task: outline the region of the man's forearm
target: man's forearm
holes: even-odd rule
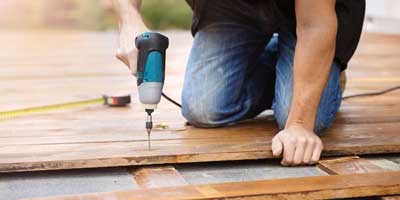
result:
[[[138,53],[135,44],[135,37],[140,34],[144,32],[148,32],[148,29],[144,23],[140,14],[141,0],[113,0],[113,6],[118,16],[119,22],[119,47],[117,50],[116,57],[126,65],[130,68],[132,74],[136,76],[136,71],[137,57]]]
[[[311,5],[300,5],[296,4],[296,14],[298,18],[297,27],[297,41],[294,60],[294,89],[291,107],[286,125],[286,127],[295,124],[299,124],[309,130],[314,130],[315,119],[321,97],[327,81],[333,60],[335,50],[337,27],[337,17],[334,8],[328,11],[332,14],[310,15],[307,13],[301,13],[309,11]],[[325,3],[333,3],[336,1],[322,1]]]
[[[124,24],[131,24],[137,22],[142,22],[140,13],[141,5],[141,0],[113,0],[113,5],[116,12],[118,16],[120,26]]]

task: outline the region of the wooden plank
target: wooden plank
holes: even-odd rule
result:
[[[380,198],[383,200],[400,200],[400,196],[396,195],[398,196],[394,195],[396,196],[387,196]]]
[[[364,102],[362,103],[356,102],[343,102],[339,112],[336,119],[335,123],[357,124],[380,123],[389,123],[394,122],[392,123],[400,122],[400,106],[397,102],[400,100],[400,96],[394,99],[393,102],[385,102],[380,99],[384,98],[375,98],[367,97],[372,100],[367,105],[366,98],[362,98]],[[394,96],[391,93],[390,97]],[[389,98],[385,98],[386,101]]]
[[[29,122],[26,118],[0,122],[0,127],[7,131],[1,132],[0,137],[0,145],[41,144],[100,142],[148,140],[143,125],[140,123],[145,117],[139,114],[143,112],[140,108],[109,109],[100,106],[89,110],[80,110],[81,115],[76,116],[76,111],[58,113],[42,116],[33,116]],[[156,124],[160,122],[166,122],[169,126],[165,129],[155,128],[152,135],[152,139],[156,140],[175,139],[216,138],[222,132],[236,136],[255,136],[260,134],[253,131],[267,131],[274,132],[278,130],[272,121],[267,121],[267,125],[262,125],[251,127],[252,123],[245,124],[231,128],[226,126],[224,129],[212,129],[216,134],[204,134],[205,130],[195,129],[191,128],[190,133],[176,130],[190,129],[190,127],[184,127],[184,121],[179,114],[179,109],[174,110],[167,110],[174,118],[159,115],[155,116]],[[369,124],[382,123],[393,124],[390,126],[398,126],[400,122],[400,106],[397,104],[394,105],[378,106],[361,106],[353,105],[342,108],[338,115],[336,122],[350,124],[341,126],[341,128],[361,130]],[[351,124],[363,124],[352,127]],[[134,123],[129,122],[133,120],[138,121]],[[87,124],[89,119],[92,124]],[[261,121],[258,122],[264,123],[267,120]],[[87,116],[96,116],[96,118],[92,117]]]
[[[272,158],[270,143],[271,139],[278,130],[275,122],[269,118],[218,129],[199,129],[182,126],[186,122],[181,115],[180,110],[163,99],[153,117],[155,123],[164,122],[170,126],[165,129],[155,129],[151,135],[153,151],[147,151],[147,136],[144,128],[145,114],[142,107],[137,102],[137,94],[134,90],[135,80],[124,66],[112,56],[116,46],[110,42],[117,35],[98,33],[43,33],[37,34],[13,34],[1,33],[0,42],[5,47],[0,50],[2,61],[0,69],[0,79],[5,81],[0,81],[0,110],[66,102],[97,97],[105,93],[133,93],[133,102],[130,107],[112,109],[99,106],[82,109],[30,116],[0,122],[0,172],[48,170],[175,163]],[[400,92],[396,91],[383,96],[349,99],[343,102],[341,110],[333,127],[322,137],[325,147],[323,155],[355,155],[400,152],[400,105]],[[369,92],[384,89],[399,83],[399,75],[400,37],[365,34],[357,53],[349,64],[347,93]],[[172,42],[168,52],[167,61],[168,65],[165,91],[175,99],[179,99],[183,81],[184,67],[192,39],[188,33],[167,33]]]
[[[304,199],[328,199],[341,198],[364,197],[380,195],[387,195],[400,194],[400,172],[385,172],[381,173],[373,173],[350,175],[339,175],[283,179],[242,182],[216,184],[183,186],[153,189],[144,189],[105,193],[100,193],[58,197],[38,198],[33,200],[78,200],[82,199],[99,200],[113,199],[116,200],[141,199],[187,199],[250,199],[283,199],[291,199],[292,195],[296,197],[304,197]]]
[[[320,160],[318,164],[318,167],[329,174],[333,175],[342,174],[355,174],[364,173],[381,172],[388,171],[372,163],[365,159],[361,158],[357,156],[352,156],[350,157],[330,158],[328,159]]]
[[[143,137],[136,140],[129,140],[110,137],[112,141],[96,141],[96,134],[92,136],[93,143],[89,141],[68,143],[63,144],[61,138],[59,143],[37,144],[5,145],[0,146],[0,171],[2,172],[81,168],[139,165],[175,163],[233,160],[258,159],[273,158],[271,151],[271,140],[276,131],[267,131],[271,126],[275,126],[273,122],[249,122],[244,124],[221,129],[196,129],[190,128],[184,131],[172,132],[154,131],[154,135],[166,133],[171,139],[160,138],[152,140],[152,151],[147,151],[147,142],[144,138],[146,133],[141,131]],[[323,155],[346,155],[380,153],[400,152],[400,138],[398,134],[400,123],[394,124],[377,123],[379,124],[365,124],[361,126],[355,126],[346,124],[336,125],[323,137],[325,148]],[[252,133],[247,136],[247,131]]]
[[[138,169],[133,170],[132,173],[139,188],[156,188],[167,187],[180,186],[187,185],[187,183],[181,174],[172,166],[153,166],[151,167],[142,167]]]
[[[333,158],[321,160],[318,164],[319,168],[330,174],[334,175],[355,174],[367,173],[382,172],[389,171],[387,170],[382,168],[372,163],[365,159],[356,156],[352,156],[352,157]],[[378,198],[382,200],[400,199],[400,196],[385,196],[383,197]]]

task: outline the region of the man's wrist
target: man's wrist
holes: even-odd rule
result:
[[[293,125],[300,126],[306,129],[306,130],[313,131],[314,127],[316,108],[317,106],[312,103],[311,102],[307,104],[298,102],[305,102],[298,99],[299,98],[294,97],[293,100],[291,107],[285,126],[285,128],[290,126]]]
[[[285,125],[285,129],[286,128],[290,126],[300,126],[306,129],[306,130],[313,131],[314,127],[314,121],[312,117],[310,115],[309,117],[305,116],[290,116],[290,114]]]
[[[293,126],[300,127],[301,127],[307,130],[312,131],[313,131],[312,126],[311,126],[307,123],[305,123],[303,119],[290,119],[292,120],[288,120],[285,125],[285,129],[286,129]]]

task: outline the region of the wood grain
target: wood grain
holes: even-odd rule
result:
[[[138,102],[135,81],[126,67],[114,58],[115,43],[117,35],[113,33],[51,32],[45,33],[0,33],[0,42],[3,46],[0,50],[0,79],[5,81],[0,81],[0,110],[4,110],[66,102],[98,97],[104,94],[123,94],[132,93],[133,103],[129,108],[110,108],[98,106],[28,116],[0,122],[0,172],[30,171],[158,164],[236,160],[261,159],[272,159],[271,146],[271,139],[278,130],[275,121],[269,116],[262,116],[257,119],[222,128],[212,129],[201,129],[184,126],[185,121],[178,108],[163,99],[153,117],[155,124],[163,122],[169,125],[166,129],[156,128],[151,135],[152,151],[147,151],[147,137],[144,125],[146,116]],[[323,156],[356,155],[400,152],[400,91],[396,91],[380,96],[348,99],[343,102],[335,123],[322,137],[325,147]],[[348,79],[345,95],[381,90],[399,84],[400,48],[400,37],[375,34],[365,34],[362,39],[357,52],[349,65],[347,73]],[[165,92],[175,99],[179,99],[183,81],[184,68],[192,39],[187,32],[166,32],[172,42],[168,50]]]
[[[326,159],[319,161],[318,166],[321,169],[329,174],[335,175],[340,174],[357,174],[362,173],[383,172],[387,170],[373,164],[367,160],[362,158],[360,158],[357,156],[351,156],[353,157],[348,157],[332,158]]]
[[[132,173],[139,188],[156,188],[167,187],[180,186],[187,185],[187,183],[181,174],[172,166],[152,166],[150,167],[142,167],[138,169],[133,170]]]
[[[37,198],[33,200],[79,200],[83,199],[96,200],[103,200],[110,199],[117,200],[140,199],[157,199],[161,200],[168,199],[187,199],[247,199],[291,199],[296,198],[303,199],[328,199],[341,198],[364,197],[380,195],[387,195],[400,194],[400,172],[385,172],[381,173],[373,173],[350,175],[339,175],[312,177],[297,178],[243,182],[202,185],[185,186],[153,189],[132,190],[116,192],[56,197],[44,198]]]
[[[163,137],[170,135],[171,139],[166,138],[158,139],[156,130],[152,142],[152,150],[148,151],[144,132],[141,139],[133,140],[120,139],[110,133],[110,140],[96,141],[97,135],[92,134],[92,142],[88,141],[65,143],[60,138],[58,143],[47,143],[39,140],[37,144],[15,144],[11,145],[4,143],[0,148],[0,172],[80,168],[138,165],[193,162],[257,159],[273,158],[270,145],[272,137],[276,131],[267,131],[269,126],[276,126],[271,123],[248,122],[250,123],[219,129],[197,129],[189,128],[185,131],[173,132],[167,132]],[[400,152],[400,139],[397,128],[400,124],[391,124],[379,123],[377,124],[366,124],[362,126],[354,126],[346,124],[335,126],[322,138],[325,145],[324,155],[346,155]],[[251,132],[248,136],[245,132]],[[81,138],[76,137],[79,141]],[[162,131],[157,134],[162,134]]]
[[[398,195],[394,195],[396,196],[387,196],[380,198],[383,200],[400,200],[400,196]]]
[[[354,174],[367,173],[382,172],[389,171],[376,165],[365,159],[361,158],[357,156],[351,156],[353,157],[348,157],[332,158],[326,159],[319,161],[318,166],[321,169],[329,174],[335,175]],[[384,197],[379,197],[379,199],[384,200],[389,200],[400,199],[400,196],[382,196]]]

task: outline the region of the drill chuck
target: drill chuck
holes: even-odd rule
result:
[[[145,109],[145,110],[147,113],[148,114],[146,122],[146,129],[148,132],[152,130],[153,124],[152,119],[152,115],[151,115],[154,110],[152,109]]]
[[[152,115],[151,115],[154,110],[152,109],[145,109],[145,110],[147,113],[148,114],[146,122],[146,127],[148,139],[148,149],[151,150],[151,147],[150,136],[153,125],[152,119]]]

